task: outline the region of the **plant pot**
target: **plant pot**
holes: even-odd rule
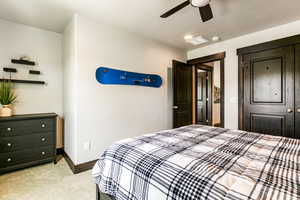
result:
[[[1,109],[0,117],[8,117],[12,116],[12,110],[11,105],[3,105]]]

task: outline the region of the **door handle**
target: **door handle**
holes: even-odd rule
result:
[[[300,113],[300,108],[299,109],[298,107],[297,112]]]
[[[288,114],[289,113],[292,113],[294,111],[291,109],[287,109]]]
[[[173,106],[173,109],[178,109],[178,106]]]

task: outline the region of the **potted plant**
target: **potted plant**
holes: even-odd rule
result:
[[[0,114],[1,117],[7,117],[12,116],[12,107],[11,107],[16,101],[17,96],[14,94],[13,90],[13,86],[11,82],[7,80],[8,81],[2,81],[0,84],[0,103],[2,106]]]

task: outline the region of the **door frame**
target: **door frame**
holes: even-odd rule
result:
[[[267,42],[262,43],[250,46],[237,49],[238,61],[238,128],[241,130],[245,130],[244,115],[244,71],[247,66],[244,62],[244,56],[248,54],[256,53],[264,51],[283,47],[287,46],[291,46],[295,45],[300,44],[300,35],[294,35],[296,36],[292,36]]]
[[[212,55],[201,57],[193,59],[187,61],[187,64],[196,66],[194,65],[204,64],[210,62],[220,61],[220,73],[221,89],[220,87],[221,93],[221,97],[220,101],[221,107],[221,127],[225,128],[224,127],[225,121],[225,72],[225,62],[226,52],[220,52],[222,53],[217,53]]]

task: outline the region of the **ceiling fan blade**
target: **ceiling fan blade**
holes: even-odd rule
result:
[[[166,18],[172,15],[178,11],[182,9],[190,4],[190,1],[188,1],[190,0],[186,1],[179,5],[168,11],[159,17],[163,18]]]
[[[200,14],[203,22],[205,22],[213,18],[213,15],[212,10],[209,4],[206,4],[208,5],[199,8]]]

